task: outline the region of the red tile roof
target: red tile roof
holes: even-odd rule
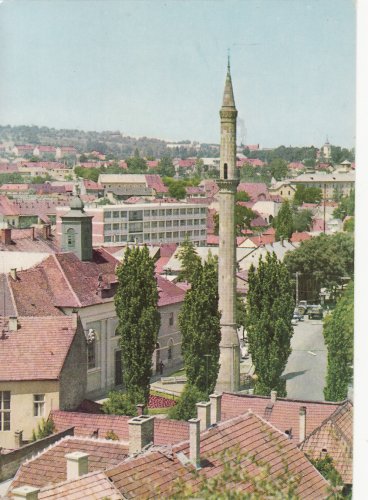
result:
[[[0,250],[22,252],[37,252],[54,253],[59,249],[55,242],[53,234],[48,238],[45,238],[42,230],[35,228],[14,229],[10,229],[11,239],[11,244],[6,244],[0,241]],[[34,240],[33,237],[33,229],[34,231]],[[0,233],[4,230],[0,230]]]
[[[243,191],[247,192],[250,197],[252,201],[268,200],[270,199],[267,186],[265,183],[240,183],[238,186],[237,191]]]
[[[340,474],[345,484],[352,484],[352,465],[353,443],[353,406],[349,400],[341,406],[307,437],[298,447],[310,457],[315,459],[320,458],[326,453],[333,458],[333,463],[335,467]]]
[[[250,240],[254,243],[259,246],[269,244],[275,242],[275,235],[269,234],[260,234],[262,235],[250,237],[249,240]]]
[[[147,160],[146,162],[148,167],[151,168],[157,168],[159,163],[159,161],[157,160]]]
[[[237,449],[243,455],[240,460],[240,469],[256,478],[261,472],[260,462],[269,467],[268,475],[275,479],[283,473],[286,466],[291,477],[300,477],[296,492],[300,498],[313,500],[327,498],[328,483],[289,439],[258,416],[250,413],[229,420],[201,433],[200,452],[202,458],[201,465],[197,475],[193,474],[193,468],[182,464],[179,453],[188,457],[189,453],[189,442],[178,444],[169,449],[154,449],[133,459],[128,460],[105,472],[109,478],[125,498],[137,498],[141,499],[161,497],[168,498],[172,493],[176,480],[180,478],[186,486],[190,486],[195,494],[203,477],[214,478],[224,471],[223,462],[220,457],[222,453]],[[250,481],[229,482],[226,486],[233,492],[251,492],[253,487]],[[250,460],[249,456],[254,456],[255,460]]]
[[[159,275],[156,275],[159,294],[159,301],[158,303],[159,307],[176,303],[180,303],[184,301],[185,296],[185,292],[175,284],[171,282]]]
[[[18,317],[19,326],[17,331],[5,331],[4,336],[0,338],[0,381],[45,380],[54,380],[58,379],[77,330],[74,317],[64,316],[43,317],[41,321],[39,317]]]
[[[78,412],[70,412],[58,410],[53,410],[50,414],[54,422],[57,431],[61,431],[68,428],[73,427],[75,436],[94,437],[106,438],[107,432],[112,431],[118,436],[119,440],[125,441],[129,441],[129,436],[128,421],[132,418],[128,416],[99,414],[94,414]],[[187,422],[167,419],[160,419],[156,418],[154,421],[154,444],[158,445],[178,443],[189,438],[189,425]]]
[[[66,461],[65,454],[77,451],[83,452],[89,454],[88,463],[89,472],[104,470],[118,464],[128,456],[128,445],[119,441],[90,439],[77,438],[69,436],[59,441],[36,457],[22,464],[11,484],[10,490],[22,485],[30,485],[38,487],[48,486],[52,484],[56,484],[66,480]]]
[[[309,233],[305,232],[294,232],[289,240],[293,243],[304,241],[312,238],[312,237]]]
[[[94,190],[99,191],[104,189],[102,185],[97,182],[87,179],[83,179],[83,183],[86,189],[89,190]]]
[[[145,176],[146,182],[148,187],[152,189],[157,193],[167,193],[168,189],[164,184],[160,176],[156,174],[146,174]]]
[[[316,218],[318,219],[313,219],[313,223],[311,229],[312,232],[316,232],[323,231],[324,229],[324,223],[323,219],[320,219]]]
[[[264,218],[262,216],[258,215],[256,218],[251,221],[251,224],[250,222],[251,227],[267,227],[268,225],[268,224]]]
[[[250,410],[269,422],[282,432],[287,430],[291,430],[291,438],[292,442],[299,443],[299,410],[301,406],[306,406],[307,410],[306,417],[306,434],[308,435],[315,429],[338,408],[342,406],[343,403],[320,402],[277,398],[276,402],[272,404],[269,397],[261,396],[234,394],[225,392],[222,397],[221,418],[225,420]]]
[[[194,166],[196,162],[196,160],[194,159],[187,159],[183,160],[179,160],[178,162],[178,166],[184,168],[189,168]]]
[[[56,484],[58,485],[43,488],[38,495],[39,500],[57,500],[64,499],[83,500],[87,499],[100,500],[118,500],[122,498],[121,495],[115,487],[108,479],[104,473],[100,472],[93,472],[76,479]]]

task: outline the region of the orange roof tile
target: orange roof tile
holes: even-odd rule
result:
[[[43,317],[41,321],[39,317],[26,317],[18,318],[19,327],[17,331],[5,332],[0,339],[0,381],[43,380],[53,380],[58,379],[68,352],[77,330],[74,322],[76,318],[64,315],[59,317]]]
[[[66,454],[77,451],[88,453],[88,467],[90,472],[104,470],[112,467],[123,461],[128,456],[128,444],[114,441],[91,439],[86,439],[67,436],[42,452],[34,458],[22,464],[19,469],[10,486],[10,490],[23,485],[29,485],[40,487],[48,486],[52,484],[56,484],[66,480]]]
[[[105,473],[125,498],[156,498],[158,494],[165,498],[172,493],[175,481],[180,478],[186,485],[190,485],[195,493],[203,476],[210,478],[218,475],[225,469],[220,457],[221,453],[238,447],[240,453],[245,455],[241,458],[240,465],[241,469],[255,477],[260,471],[260,467],[247,457],[254,455],[256,460],[264,463],[270,467],[269,474],[272,478],[276,478],[287,466],[291,476],[300,476],[300,481],[296,491],[300,498],[313,500],[326,498],[328,483],[310,463],[302,452],[284,435],[258,416],[249,413],[221,423],[201,433],[200,451],[201,455],[201,468],[197,471],[199,475],[193,475],[192,467],[184,466],[178,456],[179,452],[189,457],[189,443],[185,442],[174,446],[170,449],[153,449],[133,459],[130,459],[111,469]],[[227,484],[232,491],[252,491],[252,486],[250,482],[246,481]]]
[[[122,498],[121,494],[102,472],[93,472],[83,476],[80,478],[60,483],[54,486],[43,488],[38,495],[39,500],[59,500],[63,498],[65,499],[82,500],[88,499],[99,500],[118,500]]]
[[[296,443],[300,442],[299,435],[299,410],[301,406],[307,407],[306,420],[306,434],[308,435],[315,429],[338,408],[344,403],[320,402],[277,398],[276,402],[272,404],[269,397],[263,396],[236,394],[224,392],[222,397],[221,412],[221,419],[225,420],[246,412],[250,410],[269,422],[282,432],[291,431],[291,440]]]
[[[335,467],[340,474],[345,484],[352,484],[352,460],[353,444],[352,440],[353,422],[353,407],[350,400],[340,407],[331,415],[302,442],[298,447],[309,456],[314,459],[322,457],[326,453],[333,458],[333,462]]]

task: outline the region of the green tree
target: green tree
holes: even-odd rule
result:
[[[335,218],[344,219],[346,215],[347,216],[354,216],[355,214],[355,190],[352,190],[349,195],[344,197],[340,197],[339,206],[334,210],[333,215]]]
[[[287,162],[285,161],[281,158],[274,158],[269,165],[272,177],[279,181],[287,177],[288,173],[288,169]]]
[[[53,420],[50,416],[46,421],[43,417],[42,420],[37,425],[37,429],[32,431],[32,436],[31,441],[33,442],[46,437],[54,433],[55,431],[55,425]]]
[[[207,400],[209,395],[205,392],[201,391],[195,386],[189,385],[187,384],[184,389],[176,405],[170,408],[168,412],[168,417],[172,419],[179,420],[184,420],[186,421],[197,416],[197,412],[196,403]]]
[[[153,259],[149,255],[148,247],[144,246],[143,248],[135,247],[126,249],[122,263],[117,267],[118,287],[115,296],[115,307],[119,321],[117,333],[120,337],[120,344],[122,351],[122,364],[124,368],[123,375],[126,390],[130,400],[137,401],[138,394],[142,403],[148,403],[150,380],[152,373],[152,356],[155,349],[160,325],[160,315],[158,311],[158,294],[154,263]]]
[[[274,226],[276,230],[275,236],[277,242],[282,239],[290,239],[293,232],[293,216],[291,208],[288,200],[285,200],[282,204],[277,216],[274,219]]]
[[[162,176],[174,177],[175,173],[175,169],[171,158],[167,156],[165,156],[159,161],[158,168],[158,174]]]
[[[135,154],[135,156],[127,159],[126,162],[128,166],[128,173],[138,173],[136,174],[142,173],[146,173],[148,168],[147,165],[146,161],[142,158],[139,157],[139,155]],[[136,152],[137,153],[137,149]]]
[[[201,259],[198,255],[195,249],[194,243],[187,238],[181,244],[178,253],[178,258],[181,263],[181,271],[179,272],[178,281],[184,281],[192,283],[197,272],[197,268],[201,266]]]
[[[120,415],[137,416],[137,411],[136,404],[143,402],[140,398],[141,394],[140,390],[137,394],[128,394],[121,391],[111,391],[108,395],[108,399],[103,402],[102,409],[104,413],[109,414]]]
[[[249,290],[247,295],[246,326],[249,343],[249,348],[255,368],[255,372],[258,378],[255,385],[255,394],[269,395],[271,390],[276,390],[280,396],[286,396],[286,381],[281,378],[291,351],[290,344],[293,331],[291,324],[294,306],[293,294],[288,271],[285,265],[279,261],[274,253],[267,253],[264,261],[261,256],[257,270],[252,265],[249,271],[248,278]]]
[[[322,234],[309,240],[302,242],[299,248],[291,252],[287,252],[284,259],[284,263],[287,267],[291,275],[299,272],[299,298],[314,302],[318,302],[321,288],[324,287],[333,292],[335,288],[341,284],[341,278],[346,276],[353,277],[354,271],[354,242],[352,234],[348,233],[337,233],[333,235]]]
[[[183,200],[186,196],[186,185],[184,181],[183,180],[179,180],[171,183],[168,187],[168,191],[170,196],[178,200]]]
[[[244,191],[237,191],[236,196],[236,202],[242,201],[240,202],[246,202],[250,200],[250,197],[248,193]]]
[[[313,213],[309,210],[302,210],[300,211],[295,211],[293,214],[293,229],[294,233],[296,231],[300,232],[305,231],[309,231],[311,227],[312,223]]]
[[[217,261],[210,254],[208,260],[196,267],[196,272],[192,277],[191,289],[187,291],[179,317],[179,323],[182,336],[182,352],[189,386],[194,386],[200,391],[209,394],[213,392],[219,371],[219,358],[220,352],[219,345],[221,337],[220,322],[220,313],[218,309],[218,286]]]
[[[293,205],[301,205],[304,203],[320,203],[322,199],[322,192],[320,188],[314,187],[307,187],[303,185],[297,185],[293,200]]]
[[[340,474],[335,467],[333,459],[330,455],[326,454],[325,456],[318,458],[314,459],[307,456],[308,459],[312,464],[323,476],[326,479],[330,482],[333,488],[337,491],[343,489],[343,481]],[[331,498],[342,498],[346,495],[341,494]]]
[[[353,233],[355,229],[355,218],[353,217],[344,222],[343,230],[347,232]]]
[[[328,363],[326,381],[324,392],[325,399],[329,401],[340,401],[347,398],[348,386],[352,379],[353,371],[352,367],[353,359],[354,314],[354,284],[351,282],[343,295],[338,301],[336,307],[332,313],[325,318],[323,331],[328,353]]]

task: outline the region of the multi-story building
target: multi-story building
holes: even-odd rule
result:
[[[322,195],[324,199],[333,199],[334,195],[337,193],[344,196],[348,196],[355,186],[355,171],[351,171],[346,173],[334,172],[328,174],[320,173],[306,173],[292,179],[291,184],[295,188],[299,185],[303,185],[306,187],[314,187],[322,189]]]
[[[94,246],[133,242],[140,243],[179,243],[188,238],[198,245],[205,245],[207,236],[206,222],[207,218],[207,208],[206,204],[190,203],[172,203],[168,204],[158,203],[144,203],[132,205],[127,204],[85,207],[86,214],[93,216],[92,223],[93,233],[92,240]],[[60,218],[70,207],[58,207],[57,212],[57,238],[61,237],[61,223]]]

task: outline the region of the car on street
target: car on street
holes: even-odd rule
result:
[[[297,315],[295,314],[294,314],[291,321],[291,324],[294,326],[298,325],[299,319]]]
[[[299,308],[295,308],[293,315],[297,317],[298,321],[304,321],[304,315],[300,313]]]
[[[317,306],[313,306],[308,309],[308,318],[311,319],[323,319],[323,310],[321,306],[319,305],[315,305]]]

